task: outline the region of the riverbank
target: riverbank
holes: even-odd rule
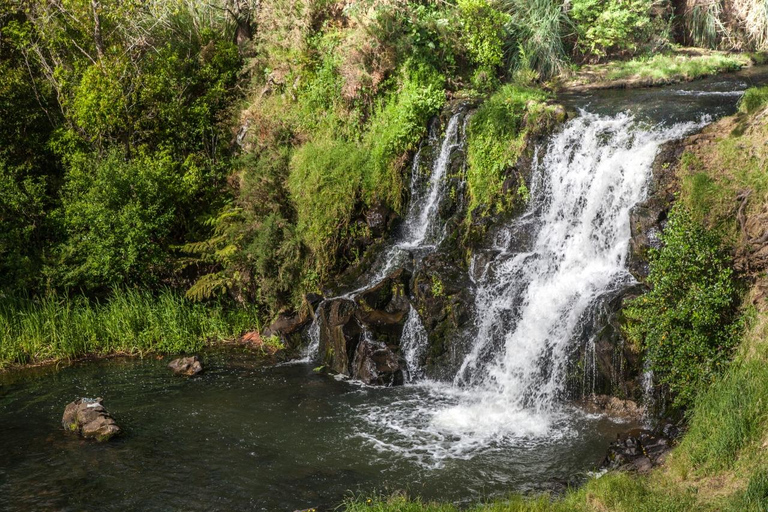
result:
[[[558,91],[588,91],[606,89],[651,87],[691,81],[720,74],[735,72],[755,65],[764,64],[766,60],[766,53],[736,53],[710,50],[699,48],[681,48],[670,52],[634,58],[629,60],[615,60],[603,63],[582,66],[570,75],[558,76],[547,84],[548,88]]]
[[[260,330],[259,315],[255,307],[236,307],[217,302],[205,304],[193,302],[169,290],[155,294],[145,291],[123,290],[115,293],[106,301],[92,301],[82,297],[50,296],[34,299],[17,298],[0,300],[0,371],[28,366],[54,364],[58,362],[105,357],[115,355],[173,354],[195,352],[206,346],[231,342],[240,338],[246,332]]]

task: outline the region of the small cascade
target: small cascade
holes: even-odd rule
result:
[[[441,221],[439,207],[447,191],[448,174],[453,155],[463,147],[466,113],[462,109],[450,116],[441,139],[436,123],[430,130],[426,145],[435,148],[436,155],[432,163],[429,179],[425,180],[422,172],[423,146],[418,150],[413,160],[410,187],[411,196],[408,208],[402,224],[392,242],[369,272],[364,286],[342,295],[324,300],[315,311],[314,320],[308,331],[309,343],[301,362],[310,362],[316,360],[320,343],[320,327],[317,318],[321,307],[328,301],[340,298],[352,300],[361,293],[375,286],[411,258],[415,266],[425,256],[435,250],[445,236],[445,223]],[[411,306],[404,328],[401,341],[401,351],[407,365],[406,373],[411,381],[422,375],[419,362],[427,341],[427,334],[417,311]]]
[[[400,349],[406,363],[407,371],[406,381],[411,382],[423,376],[421,361],[427,346],[428,340],[428,335],[419,315],[415,308],[411,305],[401,338]]]
[[[452,115],[447,125],[444,136],[440,144],[440,150],[433,163],[426,189],[423,185],[420,169],[421,159],[421,150],[414,158],[410,188],[411,192],[411,200],[399,235],[385,253],[380,267],[374,274],[370,283],[374,284],[385,277],[404,261],[408,254],[432,250],[441,242],[445,234],[445,225],[439,221],[439,204],[446,191],[446,178],[453,153],[463,145],[464,139],[460,131],[464,114],[460,112]],[[432,144],[438,141],[436,134],[431,133],[429,139]]]

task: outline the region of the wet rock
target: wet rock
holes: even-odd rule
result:
[[[318,317],[320,335],[319,352],[323,364],[335,373],[351,376],[351,359],[361,338],[361,328],[354,317],[357,306],[354,301],[342,298],[325,301],[319,308]]]
[[[429,344],[424,363],[430,377],[437,378],[447,376],[457,369],[458,359],[455,355],[465,353],[465,347],[459,346],[467,340],[462,334],[465,327],[469,326],[474,315],[474,288],[466,270],[448,252],[432,253],[424,259],[413,280],[413,304],[420,316],[428,335]]]
[[[616,441],[610,445],[608,452],[601,465],[601,469],[607,469],[645,473],[664,462],[668,453],[672,447],[672,440],[658,430],[636,429],[618,436]]]
[[[103,407],[101,398],[92,399],[82,398],[68,404],[65,409],[62,419],[62,424],[65,429],[70,432],[75,432],[87,439],[95,439],[98,441],[105,441],[120,433],[121,429]]]
[[[379,238],[387,233],[390,227],[391,222],[393,219],[393,211],[381,202],[377,202],[366,212],[365,219],[367,226],[370,230],[371,235],[375,238]]]
[[[310,303],[301,308],[301,311],[287,310],[280,312],[272,322],[262,333],[262,338],[269,338],[276,335],[280,338],[287,348],[291,349],[295,349],[301,346],[304,342],[303,333],[312,321],[312,312],[314,309]],[[314,295],[310,298],[316,299]]]
[[[632,400],[621,399],[615,396],[603,395],[592,395],[583,399],[579,404],[585,411],[595,414],[604,414],[611,417],[631,421],[638,421],[642,419],[645,409]]]
[[[198,356],[191,356],[189,357],[184,357],[175,359],[170,362],[168,366],[176,375],[185,375],[189,376],[196,375],[202,372],[203,368]]]
[[[404,380],[403,364],[395,353],[383,343],[363,338],[358,344],[352,364],[352,377],[368,385],[380,385],[384,386],[401,385]]]
[[[410,306],[407,295],[410,274],[405,269],[399,269],[372,287],[360,293],[355,299],[337,298],[323,302],[318,309],[318,317],[320,337],[319,351],[323,364],[333,371],[359,380],[368,384],[381,385],[401,384],[403,380],[403,367],[399,355],[399,342]]]

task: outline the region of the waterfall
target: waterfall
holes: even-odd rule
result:
[[[426,190],[422,185],[420,170],[421,158],[421,150],[414,158],[410,188],[411,192],[411,200],[399,235],[385,253],[382,263],[370,283],[375,284],[393,271],[409,252],[420,252],[434,250],[444,236],[444,226],[439,217],[439,204],[446,190],[446,177],[453,153],[463,145],[464,139],[460,133],[461,119],[465,116],[460,112],[452,115],[447,125],[444,136],[440,142],[440,150],[433,163]],[[439,141],[435,133],[430,133],[430,143]]]
[[[516,223],[532,233],[529,244],[508,243],[483,272],[478,284],[476,307],[478,314],[475,342],[453,381],[455,385],[477,390],[476,395],[454,407],[436,413],[434,421],[449,430],[484,430],[491,435],[505,432],[529,434],[528,425],[535,431],[546,431],[550,414],[556,412],[558,400],[563,396],[568,362],[574,350],[573,339],[590,312],[606,295],[631,283],[633,279],[625,267],[630,235],[629,210],[644,198],[653,161],[661,144],[684,135],[703,124],[683,123],[667,127],[642,127],[627,112],[609,117],[582,112],[550,139],[545,158],[534,167],[530,203],[527,211]],[[520,429],[514,423],[524,411],[537,418],[533,423],[523,422]],[[471,427],[462,418],[473,418]]]
[[[446,459],[469,459],[507,445],[534,447],[541,443],[556,443],[579,435],[573,412],[564,402],[569,363],[578,352],[580,340],[596,341],[588,326],[600,304],[634,282],[626,267],[630,235],[629,210],[646,196],[653,161],[661,145],[703,127],[708,120],[653,126],[640,122],[627,112],[609,116],[581,111],[579,116],[570,120],[541,147],[542,158],[534,158],[528,207],[522,215],[498,230],[490,248],[495,257],[479,256],[470,264],[470,275],[477,288],[472,342],[452,382],[420,381],[418,397],[394,398],[386,407],[371,407],[365,412],[360,434],[380,450],[394,451],[430,467],[440,467]],[[401,345],[408,354],[420,354],[417,341]],[[411,338],[426,340],[426,333]]]

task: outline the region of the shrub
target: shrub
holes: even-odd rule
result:
[[[573,0],[570,15],[575,23],[578,38],[577,47],[583,54],[593,56],[599,59],[616,54],[632,55],[653,45],[655,40],[666,35],[664,29],[655,24],[651,16],[653,0]]]
[[[427,131],[427,124],[430,118],[438,113],[445,101],[444,77],[429,65],[410,63],[405,67],[402,84],[398,90],[380,103],[363,138],[363,143],[369,153],[369,159],[364,178],[364,197],[369,204],[376,200],[382,200],[397,211],[402,207],[402,195],[404,190],[403,173],[408,153],[414,150]]]
[[[361,151],[355,143],[341,141],[322,137],[317,140],[307,143],[297,150],[292,160],[288,188],[298,214],[297,224],[298,230],[303,240],[316,257],[316,264],[320,269],[329,265],[333,262],[335,248],[346,233],[346,229],[358,199],[366,153]]]
[[[470,196],[469,213],[481,205],[486,205],[489,211],[500,210],[514,201],[515,197],[504,198],[501,194],[506,171],[515,164],[525,146],[525,138],[529,130],[536,125],[536,117],[546,115],[547,106],[543,102],[548,96],[540,90],[510,85],[506,85],[484,102],[473,115],[468,125],[467,170],[467,182]]]
[[[172,232],[180,206],[188,202],[195,190],[186,180],[181,167],[167,154],[139,155],[128,161],[121,151],[112,151],[102,158],[91,154],[73,155],[63,192],[60,222],[68,237],[59,249],[59,266],[50,270],[56,279],[66,286],[95,289],[132,283],[151,283],[164,273]]]
[[[457,4],[461,18],[463,31],[462,40],[474,62],[480,67],[493,68],[501,64],[504,54],[505,25],[509,22],[509,15],[497,9],[496,2],[485,0],[458,0]]]
[[[644,347],[657,381],[667,387],[673,398],[673,407],[689,407],[700,388],[712,382],[728,362],[739,335],[741,324],[738,314],[739,290],[730,265],[730,258],[718,234],[707,230],[692,220],[687,210],[677,207],[671,212],[669,222],[662,236],[663,248],[650,251],[649,292],[629,302],[624,310],[627,321],[626,330],[629,338]]]

